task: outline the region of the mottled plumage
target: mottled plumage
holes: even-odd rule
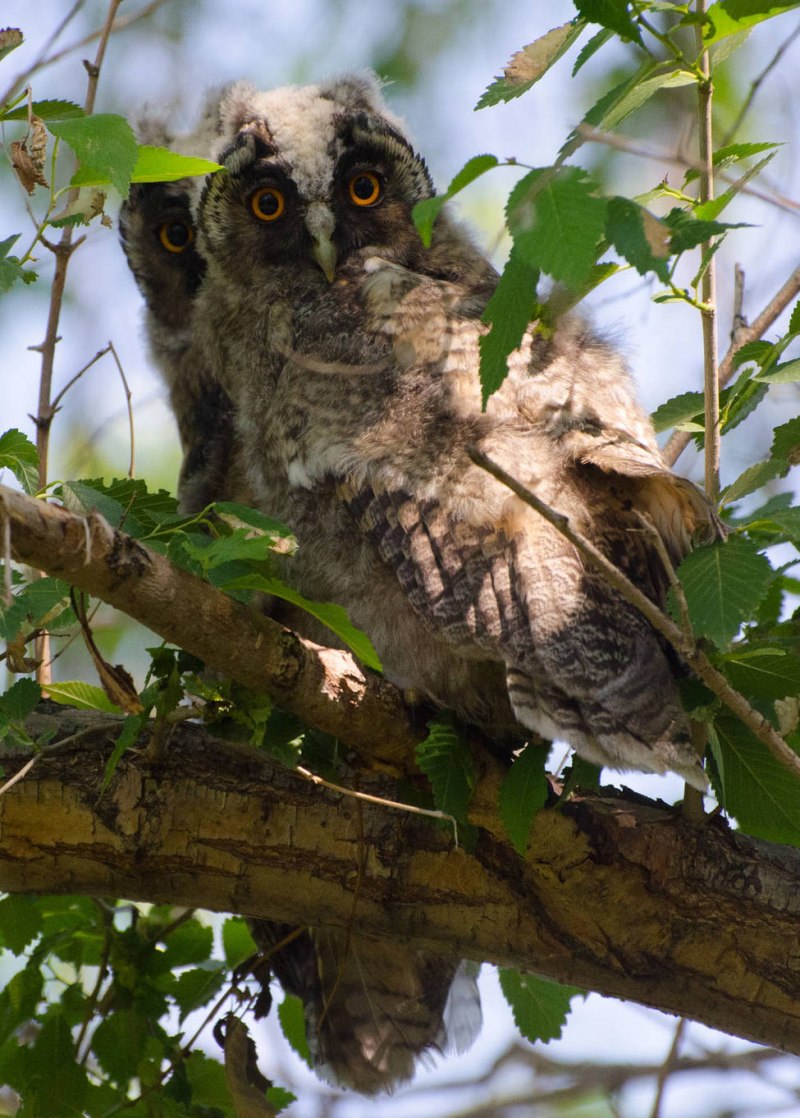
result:
[[[215,376],[212,365],[192,351],[193,328],[192,303],[205,274],[205,261],[197,250],[195,222],[192,207],[203,181],[195,177],[167,183],[133,184],[120,212],[120,231],[123,248],[146,305],[146,332],[151,354],[168,387],[171,406],[177,420],[183,455],[178,494],[182,511],[195,513],[217,498],[249,500],[244,471],[238,459],[233,420],[233,404]],[[218,133],[220,92],[210,95],[196,131],[176,136],[160,118],[148,117],[139,124],[139,142],[169,147],[186,155],[207,155]]]
[[[427,170],[370,79],[355,76],[325,85],[260,92],[245,84],[233,86],[222,101],[219,155],[227,170],[209,179],[199,207],[200,248],[209,269],[198,296],[197,330],[199,351],[215,354],[219,377],[236,405],[242,450],[259,504],[291,525],[300,543],[292,574],[306,595],[338,601],[373,639],[388,676],[498,734],[510,729],[509,700],[518,723],[546,737],[565,739],[589,760],[619,769],[676,770],[698,788],[706,785],[678,699],[671,661],[658,636],[554,528],[468,459],[473,444],[498,462],[602,549],[657,603],[664,599],[665,575],[640,515],[651,518],[675,561],[685,554],[695,532],[714,533],[714,519],[701,493],[667,469],[620,357],[577,321],[562,321],[551,339],[532,328],[509,361],[509,377],[482,413],[478,374],[481,315],[496,282],[495,271],[444,211],[436,221],[431,248],[424,248],[411,220],[412,205],[434,193]]]
[[[531,328],[509,362],[509,376],[483,412],[478,374],[481,317],[498,279],[494,269],[444,209],[436,221],[431,248],[424,248],[411,219],[412,205],[434,193],[428,171],[370,77],[352,76],[326,84],[266,92],[240,82],[218,96],[197,134],[226,168],[208,180],[193,216],[197,238],[178,261],[152,256],[164,200],[195,208],[193,186],[140,188],[123,216],[127,254],[146,299],[152,349],[166,376],[185,447],[181,500],[188,509],[215,497],[243,495],[293,528],[300,547],[285,574],[308,597],[339,602],[372,638],[389,679],[455,711],[497,739],[522,741],[526,730],[567,741],[589,760],[618,769],[675,770],[698,788],[705,783],[678,699],[671,656],[649,625],[548,523],[470,460],[469,447],[482,449],[598,546],[655,602],[664,602],[666,574],[641,517],[657,529],[673,562],[685,555],[695,535],[716,532],[714,517],[700,491],[668,471],[619,355],[577,320],[562,320],[552,336]],[[416,1059],[449,1043],[465,1049],[480,1022],[473,979],[455,962],[358,936],[356,911],[352,935],[311,929],[270,957],[269,964],[286,989],[304,998],[310,1044],[322,1074],[369,1094],[410,1077]],[[260,923],[253,932],[263,950],[272,951],[287,929]],[[448,1023],[443,1018],[446,991],[462,994]],[[134,228],[152,233],[140,250]]]
[[[419,1060],[431,1053],[466,1049],[480,1028],[481,1014],[473,966],[403,946],[333,929],[298,929],[265,921],[252,921],[249,926],[262,955],[254,970],[265,989],[272,973],[286,990],[303,1000],[309,1046],[318,1072],[329,1081],[370,1094],[389,1089],[411,1077]],[[120,213],[122,244],[146,304],[146,330],[151,353],[167,384],[184,454],[179,483],[179,501],[184,512],[196,512],[217,498],[255,503],[242,462],[241,445],[235,434],[233,402],[220,384],[215,363],[194,345],[193,304],[205,272],[205,262],[198,252],[191,201],[200,187],[198,180],[134,186]],[[159,120],[148,119],[140,126],[140,138],[147,143],[166,144],[186,154],[208,155],[218,128],[219,94],[209,98],[199,129],[190,135],[173,136]],[[277,599],[261,602],[269,615],[320,643],[337,644],[335,636],[305,612]]]

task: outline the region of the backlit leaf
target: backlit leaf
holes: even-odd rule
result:
[[[774,758],[767,748],[738,719],[721,717],[710,727],[710,742],[718,773],[712,772],[712,780],[723,807],[735,818],[740,828],[747,833],[772,842],[800,845],[800,779]]]
[[[534,744],[529,744],[514,760],[503,779],[499,796],[499,814],[508,835],[519,854],[525,855],[532,824],[536,815],[545,802],[549,788],[545,768],[548,751]]]
[[[699,635],[709,637],[719,648],[725,648],[736,635],[743,622],[751,617],[767,590],[774,573],[769,562],[754,543],[739,536],[732,536],[726,541],[720,541],[710,546],[699,548],[690,554],[678,568],[678,576],[684,590],[694,631]]]
[[[572,998],[584,994],[579,988],[563,985],[532,974],[523,974],[510,969],[501,969],[499,973],[500,985],[513,1013],[515,1023],[523,1035],[531,1042],[552,1040],[560,1037],[570,1011]]]

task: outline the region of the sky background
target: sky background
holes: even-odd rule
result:
[[[135,118],[146,102],[167,107],[181,127],[189,127],[206,87],[245,76],[264,88],[373,66],[391,82],[386,92],[393,109],[404,116],[440,190],[472,155],[488,152],[532,166],[550,164],[570,129],[609,84],[609,67],[631,63],[624,46],[607,50],[573,82],[568,78],[575,51],[526,96],[509,104],[474,112],[475,102],[514,52],[575,13],[565,0],[525,4],[496,0],[430,0],[409,4],[380,0],[307,0],[269,5],[254,0],[169,0],[154,16],[111,39],[95,108]],[[173,488],[179,461],[178,441],[162,387],[144,348],[140,299],[113,230],[95,226],[71,262],[56,365],[56,391],[112,339],[132,390],[136,432],[136,473],[151,485]],[[651,286],[630,272],[607,283],[587,307],[597,327],[614,338],[632,365],[644,404],[652,409],[667,398],[703,384],[699,318],[685,306],[654,306]],[[125,475],[129,456],[127,413],[120,381],[110,357],[102,359],[71,390],[53,429],[50,478]],[[720,350],[730,329],[733,264],[739,261],[746,271],[746,311],[752,318],[797,264],[798,217],[754,199],[741,198],[726,219],[752,223],[719,252]],[[577,1002],[563,1039],[548,1046],[548,1055],[567,1060],[660,1062],[671,1047],[674,1020],[594,995]],[[43,252],[40,283],[0,300],[0,430],[16,426],[32,436],[38,390],[39,354],[30,350],[44,335],[51,264]],[[419,1076],[413,1087],[386,1101],[338,1103],[337,1118],[406,1118],[443,1113],[446,1102],[423,1091],[483,1073],[508,1045],[514,1027],[490,968],[484,968],[484,1032],[472,1051]],[[763,84],[739,140],[766,139],[784,142],[766,178],[789,198],[798,198],[798,44]],[[734,1105],[740,1118],[800,1118],[800,1105],[785,1104],[786,1094],[735,1072],[678,1082],[667,1091],[661,1118],[706,1118]],[[1,65],[0,88],[34,60],[45,38],[72,6],[63,0],[0,0],[0,24],[23,28],[27,42]],[[730,480],[768,450],[770,427],[798,413],[798,397],[793,385],[773,391],[773,400],[723,444],[723,480]],[[519,172],[503,168],[472,186],[460,199],[460,212],[473,226],[478,240],[501,264],[507,245],[502,233],[502,203]],[[645,192],[667,174],[676,186],[682,178],[674,166],[628,156],[610,159],[608,149],[591,146],[578,157],[617,193]],[[795,30],[799,16],[787,15],[754,33],[720,82],[720,99],[745,89]],[[685,140],[685,116],[666,99],[622,129],[639,142],[670,152]],[[82,103],[86,84],[81,58],[94,56],[94,46],[70,54],[34,77],[34,98],[68,97]],[[262,1069],[280,1083],[283,1069],[307,1085],[308,1097],[286,1112],[292,1118],[313,1118],[321,1111],[311,1089],[313,1081],[270,1028]],[[0,240],[13,232],[31,236],[25,196],[2,165]],[[110,624],[105,648],[136,673],[142,671],[141,647],[153,640],[134,628],[122,635]],[[105,4],[86,2],[57,45],[69,45],[102,23]],[[625,785],[668,800],[681,794],[678,780],[626,776]],[[625,1118],[651,1113],[653,1083],[626,1091],[619,1112]],[[683,1050],[690,1054],[703,1045],[739,1049],[743,1045],[692,1025]],[[61,679],[81,672],[76,652],[58,662]],[[698,478],[702,466],[687,453],[679,467]],[[784,1076],[800,1083],[797,1061],[786,1061]],[[446,1099],[447,1113],[471,1100],[464,1094]],[[144,2],[125,0],[123,17],[142,9]],[[520,1073],[509,1070],[502,1086],[512,1089]],[[612,1113],[600,1103],[587,1117]]]

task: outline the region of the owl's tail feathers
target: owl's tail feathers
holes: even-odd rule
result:
[[[368,1095],[390,1092],[413,1077],[418,1065],[431,1063],[432,1057],[449,1049],[461,1052],[468,1049],[481,1027],[481,1013],[474,966],[403,946],[337,930],[310,929],[272,954],[268,964],[286,992],[300,997],[304,1006],[308,1044],[317,1073],[329,1083]],[[254,938],[262,949],[272,948],[285,936],[286,926],[258,922],[253,925]]]
[[[653,733],[647,734],[641,711],[626,711],[620,707],[620,694],[603,696],[600,687],[596,699],[573,697],[531,674],[510,666],[507,672],[507,684],[514,712],[521,723],[546,738],[566,742],[583,758],[596,765],[622,771],[630,770],[662,774],[669,771],[677,773],[691,786],[702,792],[707,790],[708,782],[700,759],[695,751],[671,681],[657,696],[661,706],[651,724]]]

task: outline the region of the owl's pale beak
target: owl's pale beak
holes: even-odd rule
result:
[[[332,239],[335,223],[334,215],[326,204],[319,202],[315,202],[309,205],[306,215],[306,226],[312,238],[312,255],[322,270],[328,282],[332,283],[334,279],[337,254]]]

